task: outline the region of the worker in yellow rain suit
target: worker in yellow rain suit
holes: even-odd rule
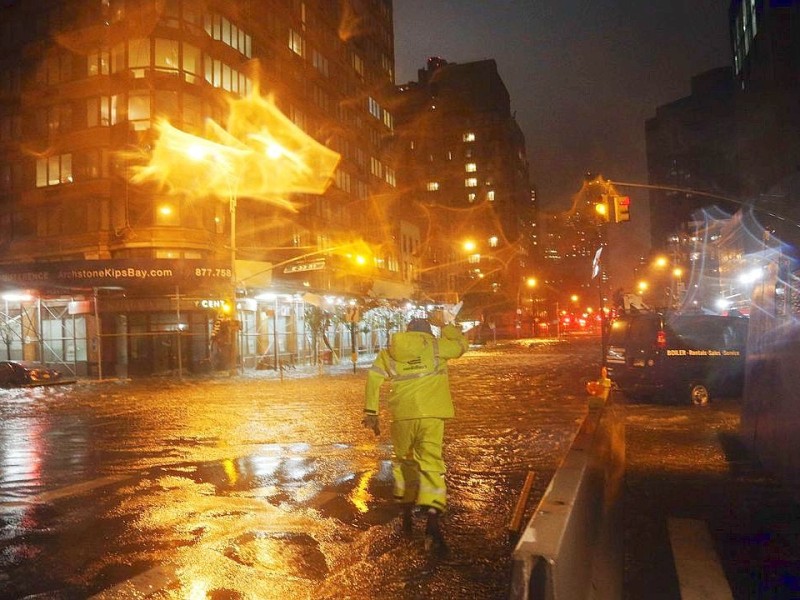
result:
[[[445,466],[442,451],[445,420],[455,416],[449,385],[447,361],[460,356],[468,349],[468,341],[456,325],[440,323],[442,335],[439,339],[433,336],[430,321],[423,319],[412,319],[405,331],[393,335],[389,347],[379,353],[367,375],[364,426],[379,434],[378,416],[380,388],[387,379],[392,385],[388,401],[392,416],[391,433],[393,450],[394,497],[403,507],[403,529],[410,535],[412,527],[412,509],[415,505],[427,515],[425,547],[440,552],[448,551],[439,524],[439,516],[446,508]]]

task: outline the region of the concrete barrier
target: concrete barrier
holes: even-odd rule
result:
[[[624,408],[613,403],[613,393],[608,403],[590,409],[569,449],[523,533],[513,553],[511,598],[540,600],[615,599],[622,598],[623,568],[622,489],[625,459]]]

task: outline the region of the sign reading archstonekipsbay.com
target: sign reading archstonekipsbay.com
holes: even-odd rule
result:
[[[0,286],[4,289],[66,289],[104,287],[119,287],[127,289],[154,289],[178,286],[202,288],[230,284],[231,278],[230,264],[225,262],[186,259],[182,260],[164,259],[118,259],[114,260],[96,260],[32,263],[0,266]]]

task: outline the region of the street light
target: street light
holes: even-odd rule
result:
[[[532,332],[535,338],[537,335],[537,312],[535,309],[534,295],[533,291],[536,287],[538,283],[536,277],[528,276],[525,281],[530,293],[530,302],[531,322]]]

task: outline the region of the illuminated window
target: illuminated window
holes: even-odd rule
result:
[[[439,182],[435,181],[431,181],[427,183],[427,190],[430,191],[437,191],[441,188]]]
[[[493,248],[498,246],[499,240],[497,236],[493,236],[489,238],[489,243],[490,247],[494,247]]]
[[[133,93],[129,95],[128,102],[128,121],[133,123],[134,129],[138,131],[150,129],[151,108],[149,91],[144,93]]]
[[[371,115],[377,119],[381,119],[381,110],[380,106],[376,100],[371,97],[368,97],[368,110]]]
[[[88,74],[89,76],[100,75],[107,75],[110,71],[110,52],[107,50],[101,50],[90,53],[87,58]]]
[[[300,33],[290,28],[289,33],[289,46],[290,50],[299,56],[304,56],[304,41]]]
[[[195,83],[200,76],[201,60],[201,56],[199,48],[189,44],[183,43],[183,68],[185,80],[190,83]]]
[[[465,171],[468,172],[473,173],[477,171],[477,167],[476,163],[472,162],[465,164]]]
[[[465,187],[477,187],[478,183],[478,179],[474,177],[470,177],[465,179]]]
[[[252,80],[219,60],[213,59],[208,55],[205,55],[205,80],[214,87],[223,89],[244,95],[251,93],[252,87]]]
[[[393,129],[393,118],[391,114],[392,113],[390,113],[384,109],[383,112],[383,121],[387,128],[391,130]]]
[[[72,154],[66,154],[56,155],[37,159],[36,166],[36,187],[44,187],[73,182],[72,165]]]
[[[157,71],[178,71],[179,67],[179,42],[175,40],[157,38],[155,41],[155,58],[154,65]]]
[[[245,32],[235,24],[218,14],[206,13],[205,15],[204,28],[207,34],[215,40],[222,42],[236,50],[248,58],[252,58],[252,39],[250,35]],[[184,3],[184,18],[187,19],[187,12],[191,15],[189,3]]]
[[[474,142],[476,138],[475,133],[473,132],[465,132],[462,137],[463,142]]]
[[[394,72],[392,62],[388,55],[384,54],[381,54],[381,65],[382,69],[386,72],[392,82],[394,78]]]
[[[371,174],[377,177],[382,178],[383,174],[383,165],[378,159],[374,157],[370,157],[370,170]]]
[[[348,193],[352,192],[351,191],[351,178],[350,174],[337,168],[334,175],[335,183],[338,188]]]
[[[472,192],[469,192],[467,196],[468,202],[472,203],[475,202],[477,196],[476,193]]]
[[[146,38],[141,39],[131,39],[128,43],[128,63],[127,67],[132,71],[135,77],[144,77],[146,69],[150,67],[150,40]]]
[[[391,167],[386,166],[384,170],[384,178],[387,183],[393,187],[396,187],[396,175],[394,169],[390,168]]]
[[[353,54],[353,67],[356,73],[362,78],[364,77],[364,67],[365,67],[363,58],[362,58],[356,54]]]
[[[87,126],[90,127],[115,125],[117,121],[117,96],[109,97],[109,95],[87,99]]]
[[[486,195],[487,199],[489,202],[493,202],[495,199],[495,191],[493,190],[488,190]]]

